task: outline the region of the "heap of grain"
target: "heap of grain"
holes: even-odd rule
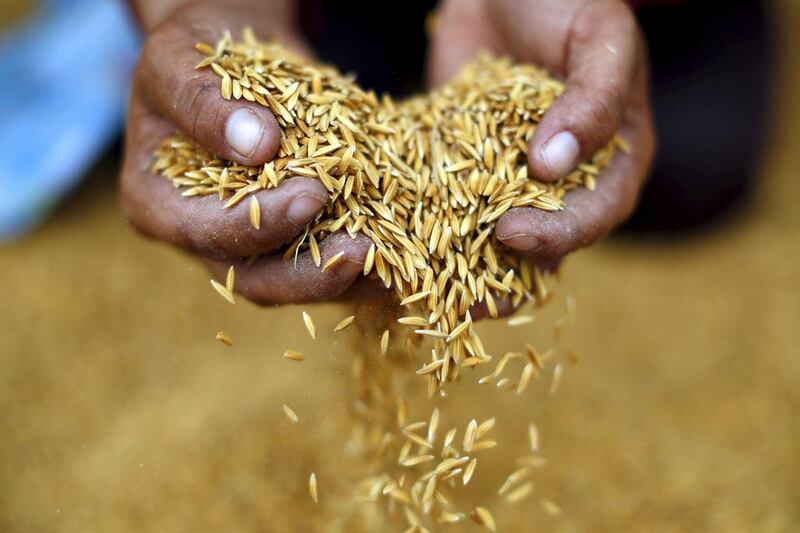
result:
[[[184,196],[215,195],[229,208],[258,190],[276,187],[290,176],[316,177],[331,194],[325,208],[285,252],[287,260],[307,250],[319,267],[326,270],[342,258],[339,254],[322,263],[318,244],[335,231],[366,235],[372,241],[363,274],[375,277],[395,293],[406,313],[396,321],[404,327],[410,354],[416,358],[415,343],[426,336],[433,344],[429,359],[420,363],[416,373],[425,377],[429,395],[444,394],[443,384],[458,379],[467,367],[478,367],[492,360],[473,327],[470,308],[483,303],[492,317],[497,315],[497,300],[504,297],[516,306],[529,301],[541,306],[548,298],[541,271],[505,247],[493,236],[495,222],[512,207],[529,207],[551,211],[563,209],[565,192],[581,186],[593,189],[596,174],[609,163],[621,141],[615,140],[568,176],[550,184],[529,177],[526,161],[527,145],[542,115],[563,90],[563,85],[537,68],[486,55],[464,68],[456,78],[436,91],[398,103],[365,90],[336,70],[299,57],[276,44],[259,42],[246,30],[240,43],[226,35],[216,46],[197,44],[197,50],[206,56],[196,68],[210,68],[220,77],[222,98],[246,99],[270,108],[284,132],[276,159],[260,167],[248,167],[218,158],[180,134],[165,140],[156,152],[153,171],[171,180]],[[455,521],[463,515],[449,511],[439,489],[460,475],[465,485],[475,469],[475,451],[495,445],[484,437],[494,422],[472,422],[466,427],[461,451],[454,444],[455,428],[444,436],[441,457],[436,466],[413,479],[384,477],[371,481],[371,492],[393,495],[404,504],[410,525],[421,527],[417,513],[436,514],[437,521]],[[400,399],[396,419],[405,440],[397,462],[411,468],[432,461],[439,415],[436,410],[428,421],[408,425]],[[522,357],[529,361],[511,387],[521,391],[542,368],[541,355],[530,346],[525,354],[505,354],[482,382],[496,379],[510,358]],[[494,526],[487,509],[477,508],[472,514],[475,521]],[[226,284],[215,287],[232,301],[233,273]],[[251,198],[252,223],[258,226],[258,204]],[[386,352],[390,333],[382,334],[381,351]],[[301,360],[301,354],[287,352],[290,359]],[[416,433],[427,426],[426,435]]]

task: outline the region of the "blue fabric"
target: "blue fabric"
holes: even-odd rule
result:
[[[36,14],[0,37],[0,241],[14,237],[34,227],[80,179],[87,169],[117,136],[121,128],[127,102],[132,68],[136,60],[141,40],[121,0],[48,0],[41,3]]]

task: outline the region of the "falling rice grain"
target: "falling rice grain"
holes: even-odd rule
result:
[[[386,355],[388,350],[390,334],[388,329],[383,332],[380,342],[380,347],[381,355]]]
[[[465,516],[461,513],[454,513],[444,510],[439,513],[438,522],[443,523],[455,523],[461,521]]]
[[[427,291],[422,291],[411,295],[403,299],[400,303],[401,306],[405,306],[418,301],[425,298],[431,294],[431,290],[425,290]]]
[[[305,357],[301,352],[293,350],[286,350],[283,355],[284,358],[290,359],[296,361],[301,361],[305,360]]]
[[[562,378],[563,372],[563,367],[561,363],[555,365],[553,372],[553,375],[550,388],[550,395],[555,394],[558,392]]]
[[[305,326],[308,332],[312,339],[316,339],[316,330],[315,325],[311,317],[307,312],[303,311],[302,315]]]
[[[547,459],[541,456],[533,455],[528,456],[524,456],[517,459],[517,464],[524,466],[529,466],[533,468],[541,468],[547,465]]]
[[[468,452],[471,450],[474,445],[477,429],[477,421],[473,418],[468,424],[463,441],[463,449]]]
[[[315,503],[319,503],[317,483],[317,479],[316,474],[312,472],[309,478],[309,492],[312,498]]]
[[[235,270],[232,264],[227,271],[225,288],[228,292],[232,294],[235,284]]]
[[[560,515],[562,511],[558,505],[551,501],[545,498],[541,498],[540,502],[543,508],[546,512],[552,516],[556,516]]]
[[[412,467],[422,463],[430,461],[434,459],[434,455],[426,454],[424,455],[419,455],[407,458],[402,461],[401,460],[401,464],[406,467]]]
[[[493,428],[496,422],[496,418],[493,417],[486,420],[479,425],[478,426],[475,433],[475,438],[478,439],[482,438],[489,431]]]
[[[526,324],[528,324],[534,321],[534,317],[530,315],[520,315],[512,318],[507,321],[507,324],[512,327],[520,326]]]
[[[439,423],[440,412],[437,406],[433,411],[428,423],[428,427],[427,440],[430,442],[435,442],[436,438],[436,435]]]
[[[463,474],[463,485],[467,485],[471,479],[474,473],[477,463],[477,458],[473,457],[469,462],[466,467]]]
[[[526,389],[530,382],[534,374],[535,368],[533,364],[529,362],[524,366],[517,388],[516,393],[520,394]]]
[[[525,498],[532,492],[533,486],[533,482],[527,482],[523,484],[510,492],[509,492],[505,499],[509,503],[517,503]]]
[[[518,483],[525,478],[528,474],[530,468],[524,467],[518,469],[507,477],[502,485],[498,491],[498,495],[503,495],[509,491],[511,487]]]
[[[428,321],[424,317],[410,316],[402,317],[397,320],[397,322],[404,325],[419,326],[428,326]]]
[[[474,522],[485,527],[491,531],[496,531],[496,526],[494,518],[487,508],[479,506],[474,509],[470,515]]]
[[[347,317],[338,323],[334,329],[334,332],[338,332],[343,330],[345,329],[354,321],[355,317],[356,316],[352,315]]]
[[[287,417],[291,422],[296,424],[299,420],[299,418],[293,409],[286,404],[282,404],[284,405],[282,407],[284,412]]]
[[[219,331],[216,335],[215,339],[221,342],[221,343],[226,345],[229,346],[233,346],[233,341],[231,337],[223,331]]]
[[[498,442],[494,440],[488,439],[490,440],[485,440],[476,442],[472,445],[468,451],[472,452],[476,452],[492,448],[497,446]]]
[[[224,298],[231,304],[235,304],[234,294],[225,286],[212,279],[210,282],[215,291]]]
[[[539,451],[539,435],[537,427],[532,423],[528,427],[529,442],[531,451],[535,453]]]

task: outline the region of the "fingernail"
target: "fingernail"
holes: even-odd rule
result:
[[[235,111],[229,118],[226,124],[226,129],[225,133],[228,144],[237,152],[246,157],[251,157],[259,146],[265,128],[265,124],[258,116],[248,109],[243,108]]]
[[[572,170],[577,164],[577,159],[580,153],[580,146],[576,137],[570,131],[563,131],[553,136],[546,142],[541,151],[544,162],[550,172],[554,177],[559,178],[564,176]]]
[[[532,251],[540,246],[540,241],[536,236],[525,233],[517,233],[504,238],[498,236],[499,240],[506,245],[517,250],[524,251]]]
[[[297,225],[304,225],[321,209],[325,202],[317,197],[308,194],[304,194],[293,199],[288,208],[287,212],[287,216],[291,222]]]

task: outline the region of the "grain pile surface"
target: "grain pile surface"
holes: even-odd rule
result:
[[[490,316],[497,316],[498,301],[507,298],[515,307],[527,302],[540,306],[550,299],[541,271],[497,242],[493,232],[496,221],[512,207],[529,207],[551,211],[563,209],[565,193],[577,187],[594,188],[595,178],[624,144],[618,138],[562,180],[548,184],[529,177],[526,161],[527,145],[541,117],[563,90],[562,85],[537,68],[486,55],[464,68],[456,78],[435,92],[400,102],[364,90],[336,70],[299,57],[276,44],[260,42],[247,30],[240,43],[227,34],[217,45],[197,44],[197,50],[206,56],[196,68],[209,68],[219,76],[222,98],[254,101],[270,109],[284,132],[276,159],[260,167],[247,167],[216,157],[180,134],[165,140],[154,155],[153,171],[171,180],[184,196],[215,195],[229,208],[259,190],[276,187],[285,179],[299,175],[318,179],[331,195],[326,207],[284,253],[289,262],[299,253],[308,253],[323,271],[337,261],[337,255],[322,263],[318,244],[334,232],[364,233],[372,241],[363,274],[376,277],[397,295],[404,312],[392,329],[381,329],[376,336],[380,357],[354,357],[354,373],[361,384],[354,413],[364,421],[354,441],[365,456],[375,460],[377,474],[365,480],[359,497],[373,502],[385,497],[390,508],[402,508],[409,527],[424,530],[433,523],[457,522],[468,517],[491,530],[495,519],[485,506],[456,510],[448,491],[468,484],[475,471],[478,453],[497,444],[489,435],[495,419],[470,420],[464,428],[443,429],[438,408],[426,419],[410,423],[408,408],[392,377],[398,359],[414,361],[431,397],[445,395],[444,384],[493,360],[474,328],[470,311],[476,304],[485,305]],[[548,355],[529,345],[524,352],[509,352],[498,358],[492,371],[478,380],[520,393],[541,373]],[[520,466],[499,491],[509,501],[520,501],[532,490],[526,475],[542,461],[536,455],[520,459]],[[418,354],[423,339],[431,343],[430,357],[421,361]],[[516,376],[501,376],[514,360],[519,363]],[[232,301],[232,287],[216,286],[218,292]],[[396,344],[404,345],[409,357],[394,357]],[[302,315],[312,337],[317,338],[309,315]],[[530,318],[521,316],[509,325],[525,324]],[[534,428],[530,429],[531,449],[536,452]],[[315,477],[311,494],[318,499]]]

